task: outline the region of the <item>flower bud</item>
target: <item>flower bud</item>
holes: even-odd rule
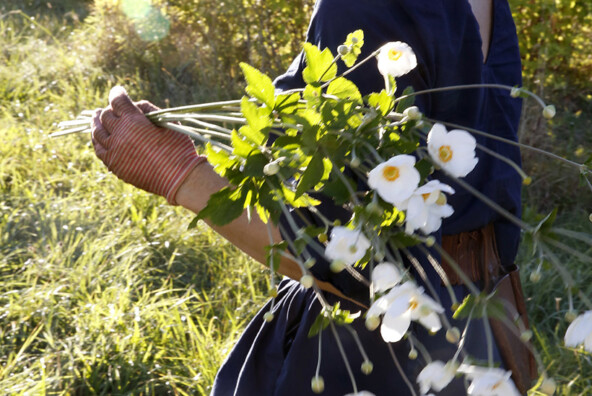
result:
[[[540,391],[541,392],[547,395],[551,396],[555,393],[556,389],[556,382],[551,378],[545,378],[542,383],[539,389]]]
[[[577,317],[577,312],[573,310],[569,310],[565,315],[565,319],[570,323],[574,321]]]
[[[346,264],[341,260],[333,260],[330,265],[330,270],[335,273],[338,273],[344,270]]]
[[[361,165],[361,161],[357,156],[353,156],[353,157],[350,162],[350,166],[353,168],[357,168]]]
[[[338,219],[336,219],[335,221],[334,219],[333,226],[337,227],[342,225],[342,222]]]
[[[353,45],[357,44],[359,41],[357,37],[352,37],[351,41]]]
[[[275,162],[271,162],[265,165],[263,169],[263,173],[268,176],[270,176],[274,175],[278,173],[280,169],[280,167],[278,163],[274,161]]]
[[[320,243],[324,243],[327,242],[328,238],[327,234],[326,233],[322,233],[317,236],[319,237],[317,237]]]
[[[376,251],[374,255],[374,260],[378,262],[382,262],[383,261],[385,257],[385,253],[382,251]]]
[[[446,340],[452,344],[456,344],[459,342],[460,338],[460,331],[457,327],[453,327],[449,329],[448,329],[446,333]]]
[[[369,375],[373,370],[373,364],[371,361],[367,360],[366,360],[362,363],[361,367],[361,371],[366,375]]]
[[[313,392],[319,394],[323,392],[324,390],[324,380],[322,376],[316,376],[312,378],[311,383],[311,388]]]
[[[538,270],[531,272],[530,277],[530,281],[534,283],[536,283],[540,281],[541,279],[541,274],[539,270]]]
[[[515,98],[519,97],[521,93],[521,89],[517,87],[513,87],[510,92],[510,96],[513,98]]]
[[[272,298],[276,298],[278,295],[277,287],[276,289],[275,287],[269,290],[269,296]]]
[[[403,114],[410,120],[420,120],[422,116],[422,114],[417,106],[411,106],[404,110]]]
[[[274,318],[274,314],[271,312],[269,311],[264,314],[263,319],[267,322],[271,322]]]
[[[316,259],[312,258],[308,258],[304,263],[304,267],[307,269],[309,269],[312,268],[316,263]]]
[[[523,342],[527,342],[531,340],[533,335],[533,332],[530,330],[525,330],[520,334],[520,338]]]
[[[346,45],[340,45],[339,47],[338,45],[337,52],[342,56],[343,56],[347,55],[350,51],[350,47]]]
[[[369,331],[373,331],[377,329],[380,324],[380,317],[378,316],[368,316],[365,321],[365,325],[366,327]]]
[[[413,348],[409,352],[408,357],[410,360],[414,360],[417,359],[418,355],[418,354],[417,350]]]
[[[303,287],[307,289],[313,286],[314,280],[313,276],[309,274],[305,274],[307,275],[303,275],[300,279],[300,282]]]
[[[554,105],[547,105],[543,110],[543,117],[547,119],[552,119],[556,114],[556,109]]]
[[[425,241],[425,243],[427,247],[431,247],[435,245],[436,241],[436,238],[433,236],[428,236]]]
[[[530,185],[532,182],[532,177],[528,176],[526,177],[522,180],[522,184],[526,186]]]

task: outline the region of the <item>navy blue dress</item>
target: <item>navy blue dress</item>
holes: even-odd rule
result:
[[[417,56],[418,68],[397,80],[399,93],[409,84],[417,91],[428,88],[477,83],[501,83],[512,86],[521,84],[521,70],[515,26],[506,0],[494,0],[492,39],[487,60],[483,60],[478,26],[467,0],[317,0],[306,40],[334,52],[350,33],[358,29],[364,30],[365,40],[360,60],[389,41],[404,41],[412,47]],[[275,319],[269,323],[262,320],[270,305],[265,306],[249,325],[219,371],[212,392],[214,396],[239,395],[312,395],[310,381],[315,373],[318,350],[318,337],[308,338],[307,334],[321,308],[313,291],[302,288],[299,283],[285,279],[280,285],[273,307]],[[417,96],[416,105],[431,118],[471,127],[516,140],[521,107],[521,101],[510,97],[507,90],[472,89]],[[370,375],[364,375],[360,369],[363,359],[350,332],[341,326],[337,329],[355,376],[358,390],[366,390],[378,395],[411,395],[378,331],[368,332],[362,319],[352,323],[375,369]],[[473,196],[456,186],[456,192],[449,201],[456,213],[444,221],[441,232],[450,235],[479,228],[494,223],[499,253],[503,265],[512,265],[516,253],[520,230]],[[510,166],[478,150],[479,164],[464,180],[515,215],[520,215],[520,178]],[[323,395],[340,396],[354,392],[333,334],[327,329],[323,332],[321,374],[326,382]],[[432,336],[420,325],[411,324],[410,330],[429,352],[432,360],[448,361],[457,349],[445,340],[444,329]],[[343,274],[332,274],[326,262],[319,261],[311,270],[318,279],[330,282],[348,296],[367,298],[367,290]],[[385,86],[373,60],[348,75],[364,94],[379,91]],[[421,356],[414,360],[408,358],[410,347],[407,340],[390,344],[398,361],[418,392],[415,378],[426,363]],[[452,324],[462,329],[464,322],[451,319],[450,297],[421,250],[411,252],[420,260]],[[487,360],[487,342],[481,321],[476,319],[472,324],[465,350],[476,359]],[[275,80],[276,87],[283,90],[305,86],[301,76],[305,61],[300,53],[286,73]],[[517,148],[476,135],[477,142],[520,163],[520,156]],[[348,214],[325,199],[320,209],[330,218],[347,218]],[[462,379],[457,379],[437,395],[461,395],[466,392]],[[454,286],[457,299],[462,300],[467,293],[465,286]],[[342,300],[341,307],[357,312],[360,307]],[[332,304],[340,300],[327,292],[326,299]],[[494,346],[495,360],[501,361]]]

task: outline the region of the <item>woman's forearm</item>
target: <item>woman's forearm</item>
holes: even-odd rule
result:
[[[280,242],[282,238],[277,227],[273,225],[267,225],[253,212],[250,220],[245,211],[240,217],[228,225],[216,226],[208,223],[213,229],[234,245],[254,259],[265,264],[265,247],[270,244]],[[204,163],[193,169],[178,191],[176,198],[179,204],[195,213],[199,213],[206,205],[210,196],[228,185],[227,181],[218,175],[208,163]],[[297,263],[286,258],[282,258],[277,272],[296,280],[300,279],[303,274]],[[321,289],[345,298],[335,287],[328,283],[316,280],[317,284]],[[270,241],[270,234],[273,241]]]

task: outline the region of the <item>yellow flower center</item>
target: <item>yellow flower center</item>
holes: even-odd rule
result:
[[[409,308],[410,310],[414,310],[418,307],[419,303],[418,303],[417,299],[413,298],[409,301]]]
[[[431,194],[432,193],[426,193],[422,194],[422,196],[425,202],[426,201],[427,201]]]
[[[503,382],[504,381],[499,380],[501,381],[499,381],[493,385],[491,389],[494,390],[501,386]]]
[[[453,156],[453,152],[450,147],[451,146],[445,145],[444,145],[439,148],[439,157],[441,161],[446,163],[447,162],[451,160]]]
[[[399,174],[400,176],[399,168],[394,166],[385,166],[383,170],[383,175],[386,180],[392,182],[399,178]]]
[[[395,49],[390,49],[388,52],[388,58],[392,61],[396,61],[400,59],[403,54],[404,53]]]

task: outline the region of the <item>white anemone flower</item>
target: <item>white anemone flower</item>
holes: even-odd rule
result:
[[[398,268],[393,264],[388,262],[384,262],[377,265],[373,270],[371,277],[372,282],[375,292],[383,292],[391,288],[400,282],[402,278],[402,276]]]
[[[376,395],[371,392],[367,391],[363,390],[365,391],[358,391],[360,392],[346,394],[345,396],[374,396]]]
[[[340,260],[348,265],[352,265],[364,257],[368,249],[371,245],[368,239],[358,230],[352,230],[341,226],[337,226],[332,229],[330,240],[325,248],[325,255],[331,260]]]
[[[451,382],[455,375],[457,366],[454,362],[443,363],[442,361],[433,361],[425,366],[416,378],[416,380],[420,387],[421,394],[424,395],[431,389],[437,392],[441,391],[444,388]]]
[[[425,294],[423,288],[416,286],[413,282],[409,281],[399,285],[395,286],[385,295],[379,298],[372,304],[367,313],[367,318],[375,318],[384,315],[380,329],[382,337],[386,342],[396,342],[402,339],[409,327],[412,320],[417,321],[432,332],[438,331],[442,326],[438,314],[445,312],[441,305]]]
[[[466,131],[456,129],[448,132],[443,124],[435,123],[427,136],[427,148],[433,160],[442,168],[454,176],[459,177],[464,177],[473,170],[479,160],[475,155],[476,141],[474,137]]]
[[[592,311],[588,311],[577,317],[569,326],[565,334],[564,339],[565,345],[568,347],[577,347],[583,343],[585,350],[592,353]]]
[[[375,190],[383,200],[397,206],[407,200],[417,188],[420,180],[420,174],[414,166],[416,161],[414,156],[409,155],[398,155],[380,164],[370,171],[368,177],[368,183],[369,187]]]
[[[463,373],[471,382],[467,390],[467,395],[478,396],[520,396],[520,394],[511,378],[511,371],[506,371],[502,369],[493,367],[481,367],[463,364],[457,371]]]
[[[382,46],[377,57],[379,72],[384,76],[398,77],[406,74],[412,70],[417,66],[417,61],[416,56],[411,47],[407,44],[403,42],[398,41],[396,42],[390,42]]]
[[[398,208],[406,211],[406,226],[405,231],[409,234],[413,233],[416,229],[420,229],[423,233],[428,234],[436,231],[441,227],[442,219],[451,216],[454,212],[453,208],[446,203],[446,196],[442,193],[453,194],[455,190],[448,185],[436,180],[432,180],[427,183],[415,190],[415,191],[408,200],[401,204]]]

